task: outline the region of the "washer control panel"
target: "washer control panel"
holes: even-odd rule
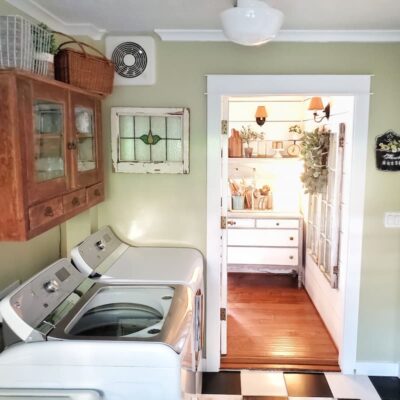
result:
[[[81,273],[72,265],[68,259],[61,259],[39,273],[30,280],[22,285],[10,299],[10,304],[16,314],[26,323],[33,328],[37,327],[48,315],[52,312],[86,279],[85,275]]]

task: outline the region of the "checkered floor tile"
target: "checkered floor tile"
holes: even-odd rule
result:
[[[399,378],[345,375],[338,373],[297,373],[243,370],[235,372],[203,373],[203,394],[199,399],[204,400],[331,400],[400,400],[400,382]]]

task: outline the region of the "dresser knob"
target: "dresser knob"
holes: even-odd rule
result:
[[[44,215],[47,217],[53,217],[54,215],[54,213],[52,207],[48,206],[49,207],[46,207],[44,211]]]
[[[78,206],[80,205],[80,201],[78,197],[74,197],[72,200],[72,205],[74,206]]]
[[[292,260],[295,258],[293,256],[289,256],[289,259]]]
[[[278,222],[276,222],[276,226],[279,226],[281,224]]]
[[[98,197],[102,194],[101,193],[99,189],[95,189],[94,194],[94,195]]]
[[[294,237],[292,237],[288,238],[292,241],[294,240]]]

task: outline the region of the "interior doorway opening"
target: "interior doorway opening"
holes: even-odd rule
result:
[[[348,189],[351,164],[348,154],[351,147],[351,134],[346,137],[346,130],[352,132],[354,100],[352,96],[282,96],[231,97],[227,99],[229,140],[222,140],[222,189],[226,199],[222,201],[221,214],[227,218],[226,230],[222,235],[223,267],[222,285],[226,285],[226,339],[221,337],[221,368],[270,368],[339,371],[338,358],[343,321],[342,299],[344,282],[339,271],[346,267],[341,242],[346,240],[346,232],[341,229],[341,219],[347,213]],[[327,104],[321,117],[315,114],[315,102],[320,109]],[[261,111],[263,119],[257,117]]]
[[[226,319],[223,311],[226,306],[227,294],[227,268],[228,260],[223,248],[228,245],[228,236],[225,229],[216,229],[217,225],[223,227],[221,204],[229,201],[221,182],[228,178],[228,165],[221,162],[221,151],[228,136],[221,135],[221,120],[227,119],[228,107],[228,99],[235,97],[274,96],[326,96],[330,98],[334,96],[352,97],[354,101],[353,114],[353,126],[348,126],[352,143],[357,143],[357,147],[349,145],[348,154],[351,164],[351,169],[349,173],[349,186],[347,214],[343,219],[346,224],[345,230],[348,235],[343,255],[346,266],[343,274],[343,296],[337,302],[337,308],[343,310],[341,331],[336,332],[338,336],[339,366],[344,373],[356,373],[358,313],[361,254],[366,151],[367,140],[370,76],[282,76],[252,76],[212,75],[207,77],[208,112],[207,173],[207,202],[208,206],[207,229],[207,307],[206,352],[205,371],[218,371],[221,366],[220,356],[224,351],[226,332]],[[305,257],[307,263],[313,262],[318,277],[314,281],[305,275],[313,268],[307,268],[303,271],[304,283],[313,282],[313,287],[321,286],[331,288],[335,276],[318,261],[319,254],[324,254],[325,250],[316,255],[310,252],[310,257]],[[327,311],[326,303],[312,300],[316,304],[320,304],[318,311],[321,316]],[[251,240],[264,240],[263,235],[253,234]],[[321,292],[306,288],[311,297]],[[264,221],[261,229],[268,229],[270,223]],[[266,243],[256,243],[255,247],[263,247]],[[322,204],[327,208],[326,200],[314,204]],[[321,245],[324,250],[330,246]],[[295,229],[292,225],[286,229]],[[325,325],[330,322],[326,318]],[[333,340],[335,333],[331,333]],[[235,246],[231,241],[229,245]],[[313,224],[318,228],[318,223]],[[254,231],[258,228],[255,224]]]

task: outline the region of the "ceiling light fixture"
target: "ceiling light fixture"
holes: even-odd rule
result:
[[[323,103],[321,97],[312,97],[309,105],[308,110],[313,111],[314,111],[313,115],[314,119],[314,121],[318,123],[322,122],[325,117],[328,121],[330,117],[330,103],[328,103],[324,108]],[[323,115],[319,115],[317,111],[323,110]]]
[[[237,6],[226,10],[221,13],[221,18],[224,34],[229,40],[235,43],[248,46],[254,46],[263,44],[273,39],[281,28],[284,16],[282,12],[269,6],[262,0],[237,0]]]
[[[256,122],[260,127],[263,126],[266,121],[266,119],[268,116],[267,110],[266,110],[265,106],[258,106],[255,114]]]

